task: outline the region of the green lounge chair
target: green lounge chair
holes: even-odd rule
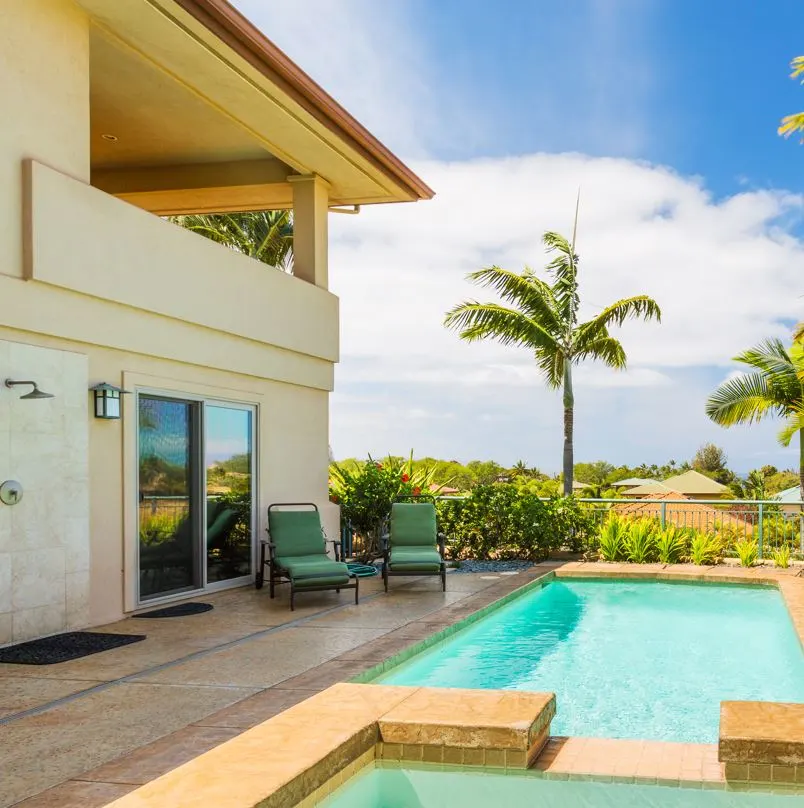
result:
[[[383,563],[382,574],[386,593],[388,589],[388,577],[394,575],[407,576],[430,575],[440,575],[442,583],[442,590],[446,592],[445,536],[438,532],[435,506],[433,502],[397,502],[392,505],[390,520],[390,531],[383,541]]]
[[[346,564],[340,560],[340,541],[328,540],[324,536],[317,506],[312,503],[277,503],[268,507],[268,539],[262,541],[260,563],[256,581],[256,589],[263,587],[266,563],[269,568],[270,597],[274,598],[276,584],[290,583],[290,601],[291,611],[295,608],[294,598],[297,592],[328,590],[355,589],[355,604],[359,598],[359,578],[351,576]],[[335,546],[335,560],[329,557],[325,548],[328,542]]]

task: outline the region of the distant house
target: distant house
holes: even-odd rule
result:
[[[778,493],[772,498],[780,502],[782,512],[786,514],[798,514],[802,512],[802,494],[800,486],[794,486]]]
[[[632,478],[628,478],[611,483],[610,484],[610,488],[632,488],[651,484],[657,481],[646,478],[638,478],[634,477]]]
[[[461,493],[459,489],[447,486],[441,486],[435,483],[429,485],[429,489],[431,492],[436,493],[440,496],[452,496]]]
[[[728,487],[717,482],[694,470],[691,470],[659,482],[653,481],[627,490],[622,492],[625,497],[638,498],[654,498],[672,491],[682,494],[684,499],[691,499],[704,500],[721,498],[729,492]]]
[[[714,506],[704,504],[678,491],[667,490],[644,498],[652,501],[636,501],[614,505],[613,510],[620,516],[636,518],[647,517],[661,518],[663,514],[666,524],[674,524],[679,527],[687,527],[702,531],[710,531],[727,527],[745,535],[752,535],[753,523],[751,518],[744,519],[732,512],[721,511]],[[664,504],[661,500],[668,500]]]

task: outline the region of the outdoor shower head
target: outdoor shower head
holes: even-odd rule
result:
[[[32,391],[19,397],[22,400],[45,399],[54,398],[54,395],[41,390],[39,388],[36,382],[29,380],[19,380],[5,379],[5,386],[8,388],[12,388],[21,385],[32,386]]]

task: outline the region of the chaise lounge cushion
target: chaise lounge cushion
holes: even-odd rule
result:
[[[428,572],[439,571],[442,563],[442,558],[438,551],[432,546],[407,546],[391,547],[389,565],[392,571]]]
[[[276,556],[281,557],[297,557],[313,555],[322,555],[326,553],[326,548],[318,512],[313,510],[307,511],[291,511],[271,510],[269,514],[269,530],[271,538],[276,547]]]
[[[349,572],[345,563],[334,561],[323,555],[314,556],[288,556],[276,559],[277,565],[286,571],[296,587],[347,584],[349,580]]]
[[[391,522],[390,529],[391,543],[393,547],[406,546],[415,546],[436,545],[437,539],[436,513],[433,503],[394,503],[391,510]]]

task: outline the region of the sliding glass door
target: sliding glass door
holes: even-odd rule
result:
[[[206,541],[206,574],[208,583],[233,579],[251,575],[253,556],[252,546],[253,482],[253,410],[220,404],[210,404],[205,407],[205,453],[207,520]]]
[[[254,514],[254,408],[226,403],[138,393],[139,572],[139,600],[143,601],[226,584],[252,575],[254,561],[253,536]]]

